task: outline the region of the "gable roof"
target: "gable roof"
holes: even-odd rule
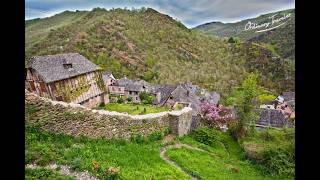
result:
[[[117,80],[115,84],[118,86],[125,87],[125,90],[128,91],[142,91],[143,85],[144,87],[145,82],[140,80],[140,81],[131,80],[125,77],[123,78],[122,78],[118,80]]]
[[[171,96],[175,102],[189,102],[191,103],[191,107],[193,110],[193,115],[196,115],[200,113],[200,106],[201,102],[198,97],[191,92],[190,91],[189,89],[185,89],[187,88],[183,85],[179,85],[171,94]]]
[[[33,57],[27,64],[27,68],[31,68],[35,70],[43,79],[46,83],[57,81],[64,79],[66,79],[77,76],[83,74],[95,71],[100,69],[101,68],[94,64],[83,56],[77,53],[67,53],[65,54],[61,54],[42,56]],[[64,68],[63,64],[72,64],[72,68],[68,69]]]
[[[160,92],[160,96],[161,96],[159,104],[162,106],[166,101],[174,90],[175,90],[177,86],[169,85],[159,85],[154,88],[155,89],[154,92]]]
[[[102,73],[102,78],[105,83],[107,83],[108,79],[111,79],[115,80],[115,79],[112,73],[106,71]]]

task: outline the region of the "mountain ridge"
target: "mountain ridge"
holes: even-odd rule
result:
[[[269,56],[263,56],[269,60],[264,61],[265,65],[257,68],[248,62],[256,63],[260,52],[265,53],[261,49],[255,48],[256,54],[250,55],[245,53],[247,48],[252,46],[250,42],[247,46],[235,47],[224,39],[212,37],[188,28],[168,15],[162,14],[151,8],[146,9],[130,10],[119,9],[107,10],[100,8],[96,8],[91,11],[80,11],[72,12],[68,11],[46,18],[26,21],[25,33],[26,37],[26,62],[31,56],[74,52],[78,52],[104,69],[112,72],[118,77],[126,76],[133,79],[141,78],[151,82],[163,84],[173,84],[188,81],[208,89],[228,94],[232,87],[239,85],[248,73],[254,71],[260,74],[263,80],[261,84],[275,91],[280,91],[287,88],[293,89],[292,82],[282,81],[291,74],[286,74],[286,67],[280,63],[279,68],[284,70],[278,75],[267,75],[270,71],[265,72],[260,68],[278,63]],[[280,82],[285,82],[283,86]]]
[[[223,38],[227,38],[237,36],[243,41],[247,41],[259,43],[266,43],[272,45],[276,50],[283,58],[287,58],[293,60],[295,59],[295,9],[288,9],[285,10],[263,14],[257,17],[253,18],[246,19],[232,23],[224,23],[218,24],[218,26],[216,22],[210,22],[197,26],[193,28],[212,36],[217,36]],[[263,32],[259,32],[253,29],[245,30],[247,23],[256,24],[270,23],[271,21],[275,22],[275,26],[280,24],[281,22],[285,22],[281,26],[271,30]],[[275,18],[286,14],[290,14],[290,18],[286,20],[285,19],[276,24]],[[274,16],[274,18],[271,17]]]

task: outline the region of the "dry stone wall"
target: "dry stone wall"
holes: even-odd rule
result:
[[[136,134],[140,134],[147,136],[152,133],[162,131],[169,127],[172,131],[172,133],[181,136],[190,132],[192,114],[192,110],[190,107],[186,107],[179,111],[171,111],[152,114],[140,115],[132,115],[121,113],[102,110],[93,110],[85,107],[78,104],[55,101],[41,97],[35,94],[26,91],[25,96],[25,120],[27,124],[31,124],[55,133],[62,133],[75,136],[86,136],[94,138],[98,138],[102,137],[110,139],[111,138],[122,138],[127,139]]]

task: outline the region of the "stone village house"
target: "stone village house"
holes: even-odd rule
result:
[[[108,103],[109,99],[108,94],[106,93],[104,84],[101,73],[100,68],[78,53],[67,53],[63,54],[40,56],[31,58],[27,64],[26,71],[25,88],[32,92],[44,97],[50,98],[52,100],[69,102],[81,104],[89,108],[95,107],[102,103]]]
[[[146,81],[142,80],[131,80],[126,77],[125,77],[118,80],[115,80],[112,84],[108,85],[107,85],[110,95],[114,95],[122,97],[127,97],[125,98],[131,97],[133,102],[137,102],[138,103],[141,101],[139,95],[142,92],[148,92],[153,95],[155,95],[150,91],[151,87]],[[104,79],[107,79],[106,75],[103,75]]]
[[[282,127],[285,125],[292,127],[294,126],[294,120],[293,122],[289,119],[294,119],[295,117],[295,93],[293,92],[283,92],[282,94],[278,96],[275,100],[262,105],[260,105],[260,109],[259,111],[260,117],[258,122],[256,123],[259,125],[277,127]]]

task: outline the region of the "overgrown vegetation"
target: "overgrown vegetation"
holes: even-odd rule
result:
[[[244,153],[236,140],[233,139],[229,134],[210,128],[201,128],[196,130],[189,136],[180,138],[180,142],[187,144],[206,150],[208,153],[184,148],[178,149],[172,149],[167,151],[167,155],[184,169],[200,179],[278,179],[284,178],[275,174],[271,175],[265,172],[262,165],[253,163],[245,159]],[[289,175],[288,179],[293,179],[293,177]]]
[[[149,105],[153,103],[154,99],[154,95],[153,97],[150,93],[144,91],[140,93],[139,96],[140,99],[143,104],[149,104]]]
[[[68,180],[75,180],[75,178],[68,176],[64,176],[60,174],[57,172],[43,168],[36,169],[32,169],[26,168],[25,171],[25,179],[28,180],[41,179],[39,180],[51,179]]]
[[[244,149],[248,158],[259,164],[263,165],[267,172],[271,174],[280,176],[284,178],[289,178],[295,176],[295,130],[293,129],[276,130],[272,129],[268,129],[263,131],[259,131],[252,135],[243,139],[240,141],[241,145]]]
[[[26,126],[25,153],[25,163],[35,163],[39,165],[46,165],[50,163],[54,163],[72,166],[79,171],[89,171],[92,175],[97,176],[103,179],[110,175],[115,170],[119,171],[117,175],[119,179],[164,179],[168,178],[173,179],[188,179],[187,175],[166,163],[160,158],[159,153],[161,145],[161,142],[156,139],[159,139],[159,134],[155,134],[150,137],[146,137],[148,140],[138,143],[134,141],[97,139],[95,140],[84,137],[73,137],[61,134],[54,134],[46,132],[30,126]]]

